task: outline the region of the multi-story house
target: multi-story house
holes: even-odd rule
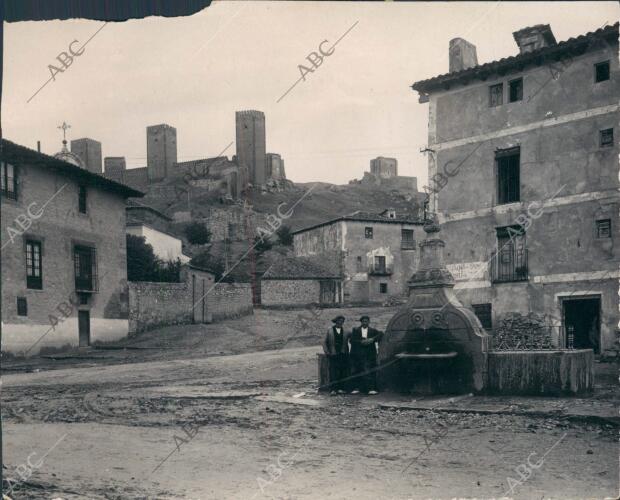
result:
[[[520,54],[492,62],[478,65],[475,46],[459,38],[450,41],[450,73],[414,83],[411,87],[419,93],[421,103],[429,103],[429,146],[430,210],[437,212],[446,246],[446,263],[455,276],[458,299],[474,309],[485,326],[492,329],[509,313],[535,313],[547,318],[555,345],[562,347],[590,347],[599,353],[614,348],[619,317],[618,290],[619,203],[618,148],[620,73],[618,66],[618,23],[557,44],[549,25],[538,25],[513,33]]]
[[[342,275],[342,298],[338,302],[351,303],[383,302],[390,296],[401,295],[407,292],[407,282],[415,271],[418,258],[417,242],[423,238],[422,220],[409,216],[398,215],[395,210],[389,209],[379,214],[357,212],[298,230],[294,232],[294,251],[296,256],[303,257],[324,256],[327,261],[335,259],[339,262]]]
[[[125,231],[125,202],[128,197],[141,197],[142,193],[83,168],[78,158],[64,148],[55,158],[2,139],[1,181],[2,237],[1,265],[2,283],[2,350],[29,355],[36,354],[43,347],[86,346],[95,341],[115,340],[128,334],[127,278]]]

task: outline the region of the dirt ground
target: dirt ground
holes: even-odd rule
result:
[[[316,340],[334,311],[324,310],[319,329],[283,343],[300,311],[257,311],[255,316],[207,326],[164,329],[129,340],[127,345],[149,347],[160,341],[162,349],[97,351],[109,356],[103,359],[50,359],[13,361],[13,370],[2,376],[5,478],[21,478],[11,498],[204,499],[250,498],[302,499],[515,498],[617,498],[618,488],[618,434],[609,423],[572,423],[562,418],[382,409],[376,404],[388,396],[332,396],[316,393]],[[370,312],[379,328],[383,327],[393,312],[386,308]],[[361,311],[352,309],[345,312],[350,325]],[[178,337],[175,349],[164,347]]]

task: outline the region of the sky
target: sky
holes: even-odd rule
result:
[[[44,153],[53,154],[61,149],[62,131],[57,128],[64,120],[71,125],[67,139],[89,137],[102,142],[103,156],[126,156],[128,168],[146,166],[146,126],[164,122],[177,128],[178,161],[217,156],[235,137],[235,110],[258,109],[266,114],[267,151],[282,154],[288,177],[297,182],[321,181],[341,184],[362,177],[373,157],[386,156],[398,159],[399,174],[417,176],[421,187],[427,180],[427,159],[420,151],[427,143],[428,104],[420,104],[411,83],[448,72],[448,41],[459,36],[476,45],[479,64],[519,53],[512,32],[536,24],[549,24],[558,42],[618,21],[618,2],[469,2],[465,3],[325,2],[218,2],[188,18],[152,18],[116,23],[82,20],[5,23],[2,116],[2,136],[34,149],[39,139]],[[95,34],[78,57],[35,95],[31,97],[51,76],[49,65],[60,66],[57,55],[79,47]],[[325,40],[324,51],[345,34],[333,51],[315,68],[305,58]],[[299,65],[312,68],[284,98],[280,98],[301,76]],[[230,157],[234,154],[234,144],[222,153]]]

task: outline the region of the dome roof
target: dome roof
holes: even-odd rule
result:
[[[84,165],[82,161],[79,156],[74,153],[70,152],[67,148],[67,141],[63,139],[63,146],[60,152],[54,154],[54,158],[61,160],[79,167],[84,168]]]

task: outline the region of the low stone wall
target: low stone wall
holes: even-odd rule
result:
[[[573,395],[591,391],[594,386],[594,353],[590,348],[581,350],[496,351],[488,353],[488,389],[490,393],[510,395]]]
[[[137,333],[160,326],[189,323],[192,321],[191,300],[191,289],[184,283],[128,282],[129,298],[129,333]]]
[[[137,333],[162,326],[181,324],[188,324],[201,319],[194,318],[191,286],[184,283],[129,282],[129,334]],[[212,321],[252,314],[253,310],[251,285],[244,283],[219,283],[208,291],[206,297],[206,316]]]
[[[212,316],[213,321],[246,315],[253,313],[253,305],[251,284],[247,283],[218,283],[214,288],[209,291],[207,297],[207,309]]]
[[[261,279],[261,304],[265,306],[294,305],[300,306],[314,304],[320,302],[320,285],[318,280],[291,280]]]

